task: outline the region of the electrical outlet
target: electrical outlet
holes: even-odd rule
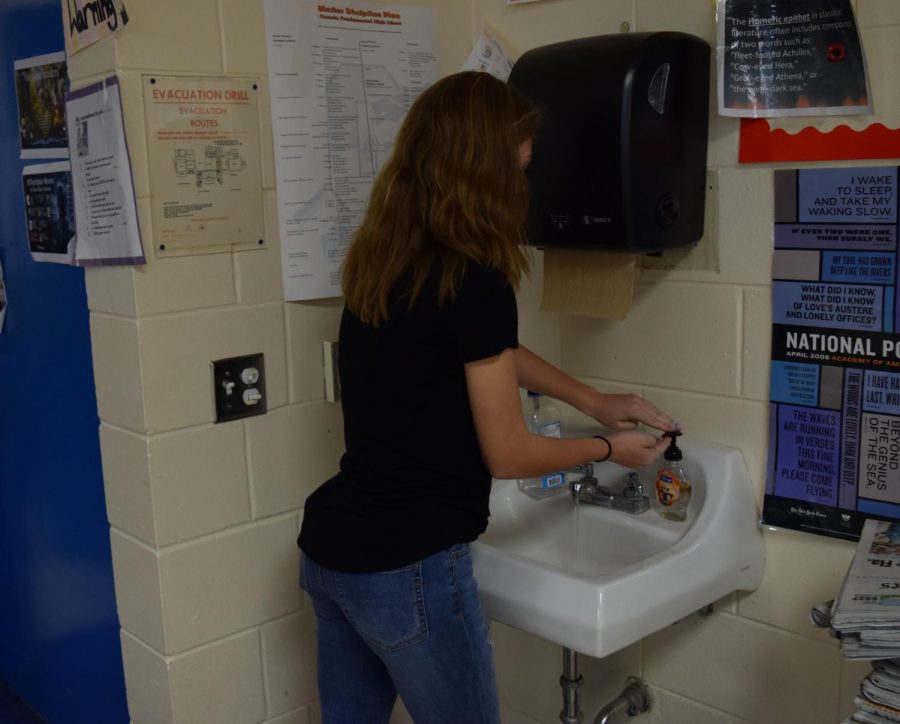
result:
[[[264,363],[263,353],[211,361],[216,422],[223,422],[250,416],[264,414],[266,409]]]

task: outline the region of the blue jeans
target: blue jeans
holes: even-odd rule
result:
[[[368,574],[340,573],[319,565],[305,555],[301,558],[301,586],[313,600],[317,618],[318,682],[323,724],[387,724],[398,693],[416,724],[500,724],[497,691],[489,629],[481,607],[468,545],[457,545],[414,564],[390,571]]]

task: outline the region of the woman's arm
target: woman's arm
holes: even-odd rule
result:
[[[600,422],[609,429],[618,431],[634,429],[641,423],[660,430],[669,431],[679,429],[679,423],[637,394],[604,394],[590,386],[577,381],[521,345],[515,352],[515,367],[519,386],[563,401]]]
[[[638,468],[651,464],[664,450],[669,441],[636,431],[612,433],[607,441],[591,438],[557,439],[532,434],[526,428],[519,395],[516,356],[520,350],[508,349],[497,356],[465,364],[465,371],[469,398],[482,455],[491,474],[498,478],[530,477],[571,468],[577,465],[606,457],[624,466]]]

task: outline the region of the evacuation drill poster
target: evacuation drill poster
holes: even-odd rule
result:
[[[898,166],[775,170],[775,205],[769,447],[763,523],[857,541],[865,518],[900,519],[900,350],[898,277]]]

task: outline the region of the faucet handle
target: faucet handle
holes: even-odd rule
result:
[[[593,462],[588,462],[588,463],[576,465],[569,469],[574,472],[580,473],[586,478],[593,478]]]
[[[644,489],[643,484],[640,480],[637,473],[633,472],[629,472],[627,479],[627,484],[623,492],[623,496],[630,498],[636,498],[644,495]]]

